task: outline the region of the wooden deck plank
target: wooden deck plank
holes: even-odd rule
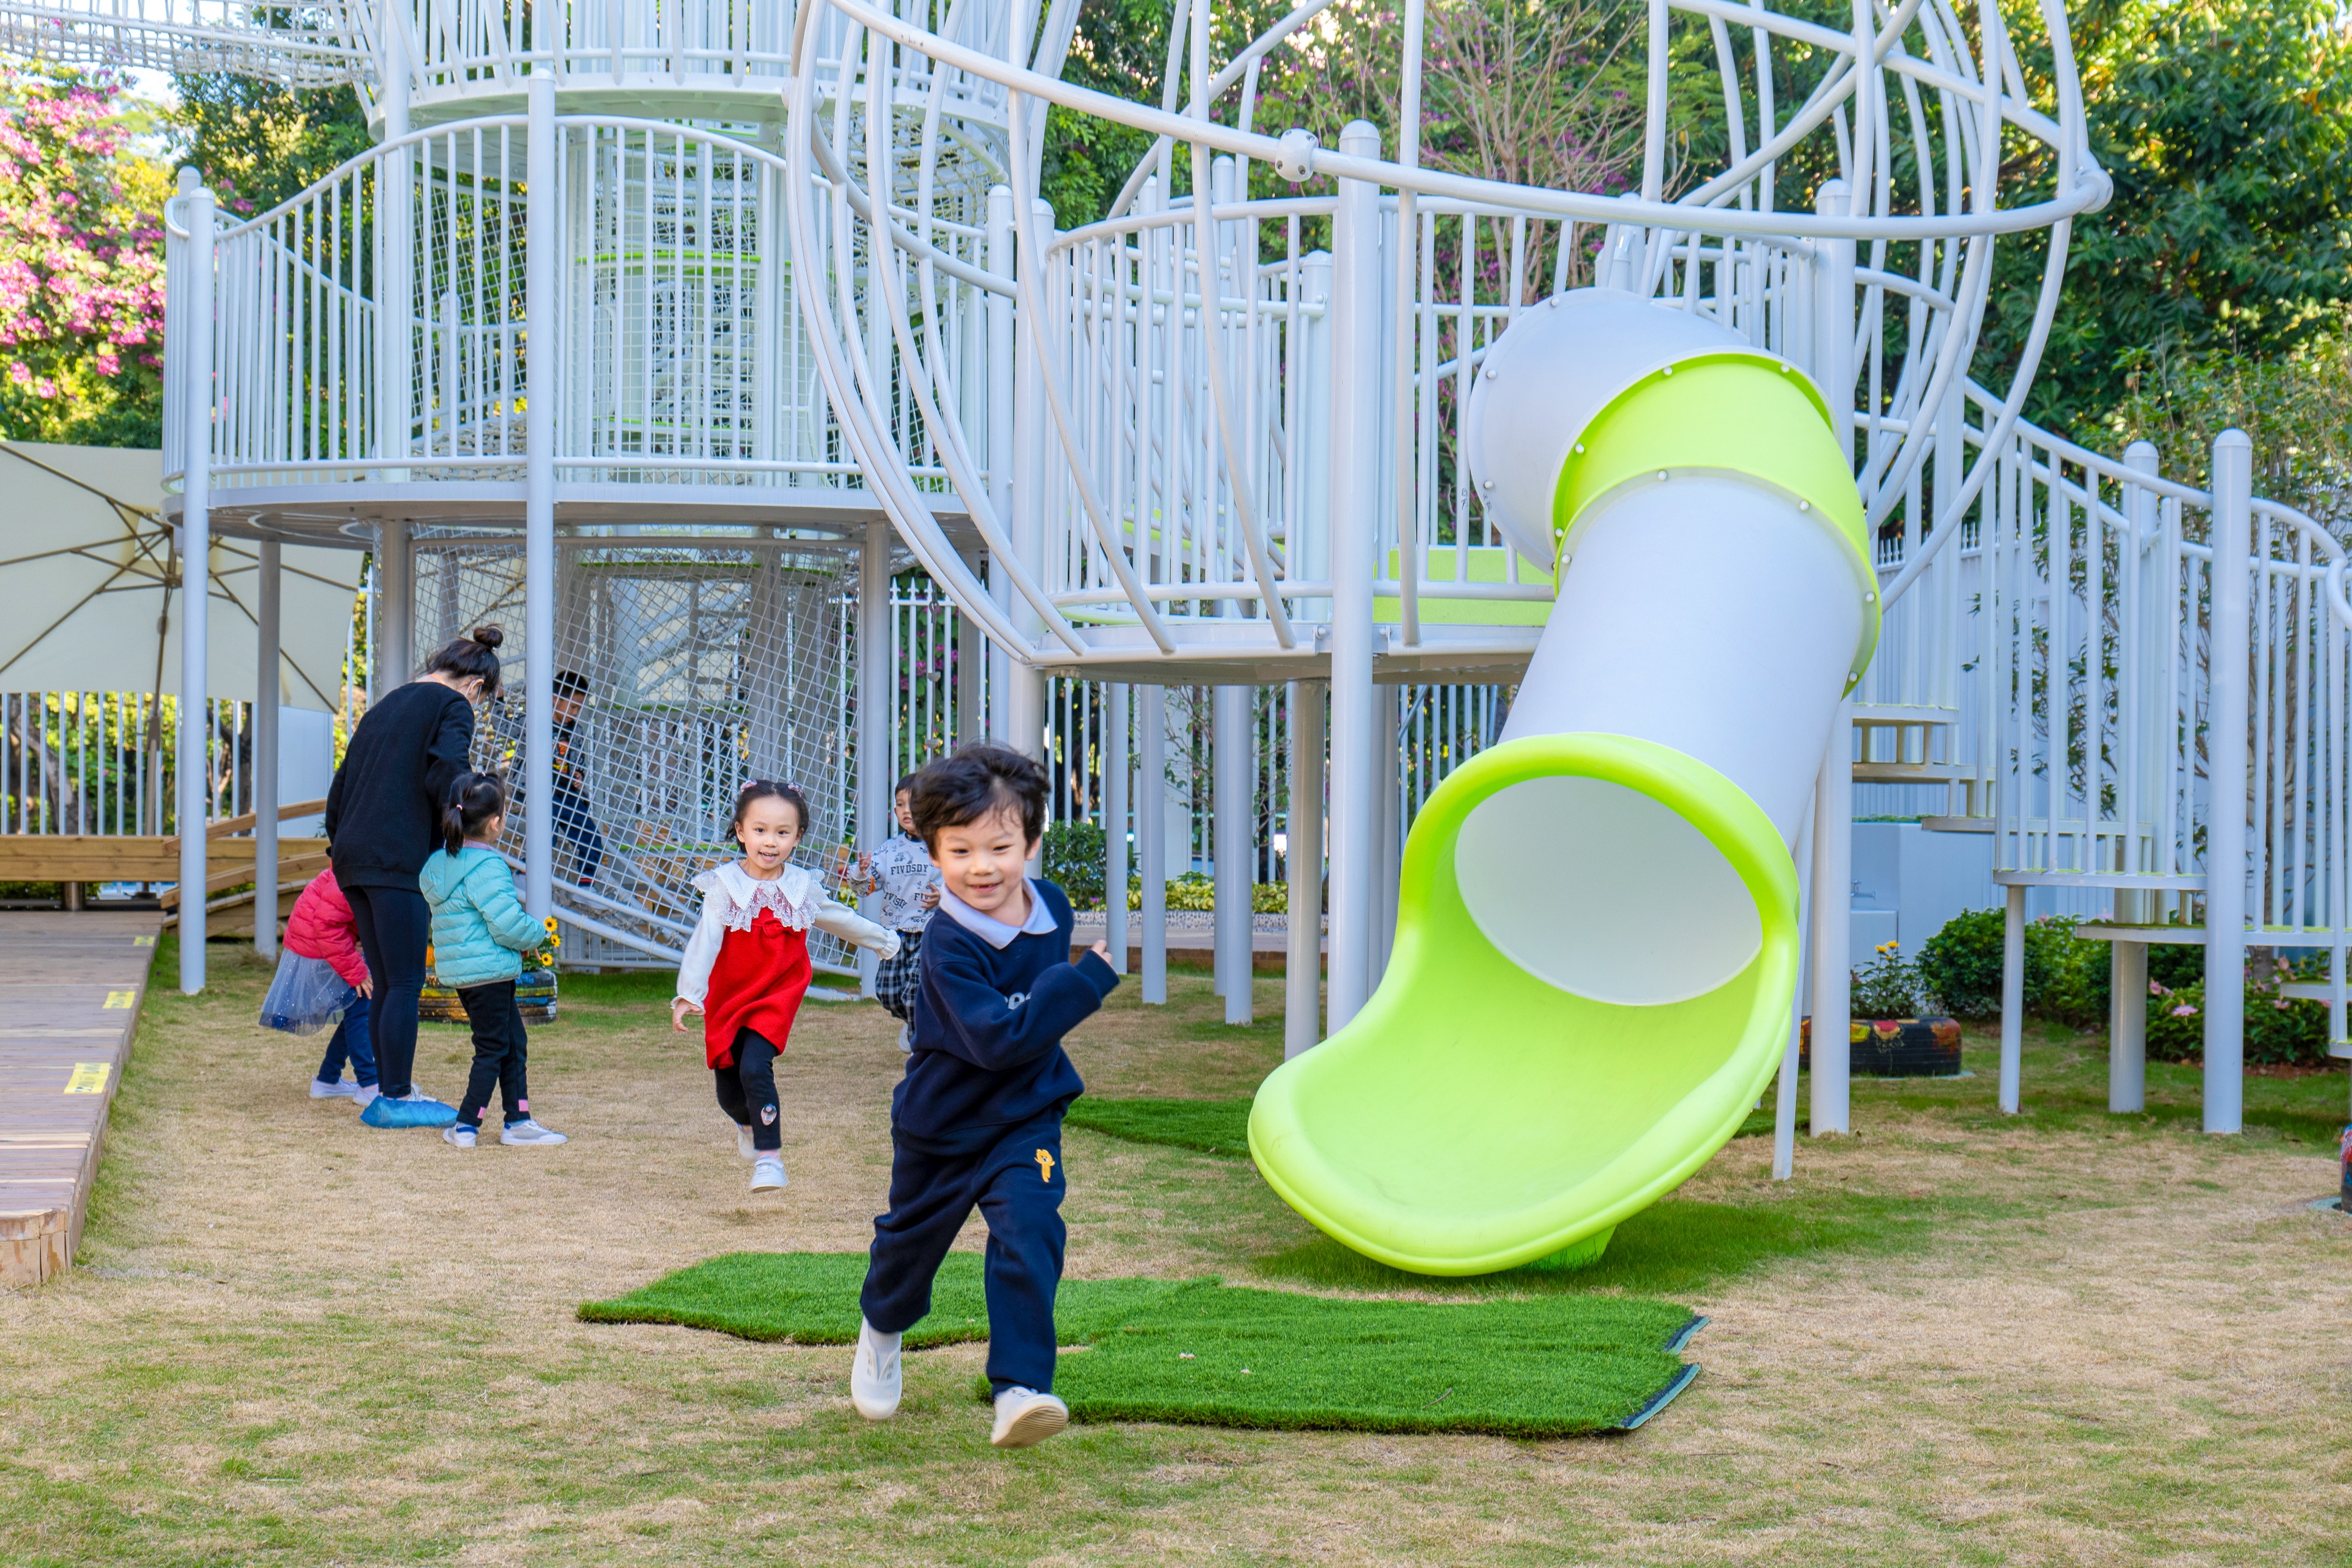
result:
[[[112,1100],[120,1083],[147,985],[162,917],[151,912],[0,913],[0,1284],[17,1286],[51,1279],[69,1266],[83,1226]]]

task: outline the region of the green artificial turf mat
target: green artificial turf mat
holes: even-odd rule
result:
[[[1165,1297],[1057,1363],[1055,1389],[1082,1420],[1150,1420],[1250,1427],[1331,1428],[1397,1432],[1472,1431],[1526,1437],[1561,1436],[1626,1426],[1689,1370],[1668,1343],[1692,1319],[1686,1309],[1659,1301],[1599,1295],[1454,1304],[1330,1299],[1261,1289],[1214,1288]]]
[[[1696,1320],[1680,1305],[1638,1298],[1589,1294],[1459,1303],[1336,1299],[1201,1281],[1064,1280],[1056,1304],[1057,1338],[1076,1349],[1058,1359],[1055,1387],[1079,1420],[1151,1420],[1255,1427],[1485,1432],[1528,1437],[1558,1436],[1633,1425],[1653,1414],[1695,1374],[1678,1353]],[[588,1321],[677,1323],[760,1340],[844,1344],[855,1340],[866,1255],[730,1253],[676,1272],[621,1298],[583,1304],[578,1314]],[[904,1337],[910,1350],[987,1337],[980,1255],[950,1253],[935,1283],[932,1312]]]
[[[1073,1103],[1066,1113],[1066,1125],[1083,1127],[1122,1140],[1171,1145],[1234,1157],[1248,1157],[1247,1127],[1252,1099],[1097,1098],[1087,1095]]]
[[[667,1323],[714,1330],[753,1340],[788,1340],[805,1344],[846,1344],[856,1342],[860,1318],[857,1300],[868,1262],[865,1253],[740,1253],[720,1256],[669,1274],[637,1291],[612,1300],[583,1303],[578,1316],[590,1322]],[[981,1255],[957,1251],[948,1256],[934,1281],[931,1312],[905,1334],[904,1344],[912,1349],[988,1338]],[[1069,1343],[1128,1317],[1136,1308],[1186,1288],[1182,1283],[1136,1280],[1064,1281],[1057,1300],[1056,1324]]]

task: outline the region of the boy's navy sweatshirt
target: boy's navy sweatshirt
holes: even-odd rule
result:
[[[912,1019],[910,1060],[894,1096],[893,1131],[927,1153],[962,1154],[987,1148],[1014,1126],[1063,1111],[1085,1088],[1060,1042],[1066,1031],[1097,1010],[1120,977],[1092,952],[1069,961],[1074,918],[1066,895],[1052,883],[1032,878],[1027,886],[1055,922],[1051,934],[1023,932],[1000,949],[943,912],[929,925],[919,958],[920,982]]]

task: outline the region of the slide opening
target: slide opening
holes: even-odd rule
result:
[[[1776,1060],[1795,969],[1794,874],[1769,820],[1722,776],[1670,748],[1621,736],[1571,734],[1507,743],[1465,764],[1424,806],[1406,853],[1397,949],[1378,994],[1346,1031],[1269,1077],[1252,1118],[1252,1146],[1269,1182],[1308,1219],[1357,1250],[1402,1268],[1443,1275],[1483,1272],[1532,1260],[1604,1230],[1677,1184],[1734,1131]]]
[[[1727,984],[1751,964],[1761,946],[1761,918],[1729,859],[1686,818],[1651,796],[1608,779],[1555,776],[1517,783],[1478,802],[1463,822],[1454,854],[1457,886],[1467,913],[1487,941],[1521,969],[1561,990],[1603,1002],[1647,1007],[1689,1000]]]

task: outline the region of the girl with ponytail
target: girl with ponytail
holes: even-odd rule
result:
[[[346,897],[374,989],[369,1000],[370,1031],[378,1060],[381,1094],[362,1113],[364,1124],[378,1128],[447,1126],[457,1111],[416,1088],[412,1079],[430,916],[418,880],[429,856],[446,845],[445,812],[452,785],[467,769],[475,734],[475,706],[499,689],[501,628],[486,624],[436,650],[420,676],[383,693],[354,728],[329,795],[325,821],[335,883]],[[460,847],[466,836],[460,810]]]
[[[467,1092],[443,1137],[456,1146],[475,1148],[490,1093],[495,1087],[504,1094],[505,1124],[499,1141],[507,1145],[559,1145],[568,1139],[539,1124],[530,1115],[526,1078],[527,1037],[514,996],[523,954],[537,946],[544,936],[516,894],[511,873],[497,846],[504,828],[505,793],[493,775],[467,772],[457,776],[447,790],[441,817],[442,851],[430,856],[421,873],[421,891],[430,909],[434,967],[441,984],[456,990],[471,1026],[475,1054]]]

